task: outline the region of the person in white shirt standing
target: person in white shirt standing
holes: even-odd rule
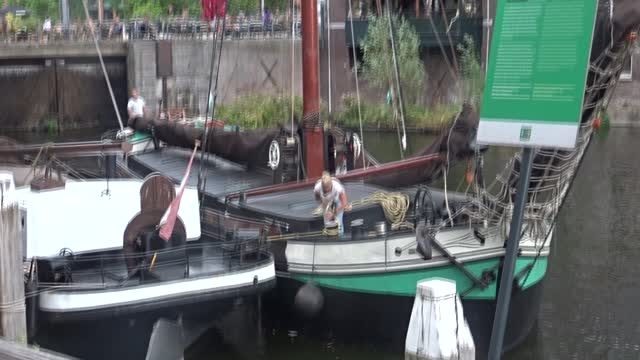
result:
[[[42,30],[43,34],[43,39],[46,41],[50,40],[49,39],[50,33],[52,29],[52,23],[50,17],[46,17],[46,18],[44,21]]]
[[[131,97],[128,102],[127,106],[128,114],[128,121],[127,126],[135,129],[136,120],[144,118],[146,112],[146,108],[144,99],[138,95],[138,92],[136,88],[131,89]]]
[[[316,201],[320,202],[323,210],[325,223],[332,221],[334,221],[338,224],[339,230],[339,235],[344,233],[343,219],[344,211],[348,204],[345,189],[339,180],[332,178],[328,172],[324,172],[320,180],[317,181],[314,188],[314,193]]]

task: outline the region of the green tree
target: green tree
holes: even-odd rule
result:
[[[10,6],[14,6],[23,7],[31,12],[30,17],[37,21],[42,22],[46,16],[50,16],[54,21],[58,16],[58,0],[10,0],[5,3]]]
[[[484,84],[485,78],[481,67],[478,50],[473,39],[470,35],[466,34],[465,35],[462,43],[458,45],[458,50],[460,53],[460,66],[463,96],[463,101],[472,105],[475,109],[479,111],[482,100],[482,96],[484,89]]]
[[[227,12],[231,15],[237,15],[241,10],[245,13],[255,13],[259,11],[259,6],[260,2],[255,0],[228,0],[227,5]]]
[[[260,0],[228,0],[227,5],[227,12],[231,15],[237,15],[242,10],[245,14],[249,13],[254,14],[259,14],[260,10],[261,2]],[[279,9],[282,11],[289,7],[289,0],[265,0],[265,8],[273,12],[277,9]]]
[[[199,17],[201,13],[201,0],[104,0],[105,11],[115,11],[121,18],[126,19],[147,15],[153,18],[159,18],[167,16],[169,5],[173,5],[175,17],[181,15],[183,9],[188,9],[191,16]],[[21,6],[31,11],[31,17],[40,23],[49,15],[54,21],[59,19],[59,0],[6,0],[6,4],[12,6]],[[227,12],[232,15],[236,15],[241,11],[253,14],[259,14],[261,0],[228,0],[227,7]],[[84,22],[85,17],[82,0],[69,0],[70,14],[72,21]],[[289,6],[289,0],[265,0],[265,7],[273,12],[277,9],[284,10]],[[90,11],[95,15],[98,0],[87,0]]]
[[[364,62],[364,76],[374,86],[384,91],[388,90],[395,81],[393,57],[390,39],[388,20],[386,16],[369,18],[368,32],[363,44]],[[405,20],[392,15],[392,20],[394,25],[396,50],[400,75],[400,82],[406,102],[415,103],[422,88],[425,78],[425,69],[419,55],[419,40],[415,29]]]
[[[124,0],[105,0],[104,2],[105,12],[107,12],[108,11],[112,13],[109,15],[114,15],[114,13],[120,17],[124,16],[125,12],[125,5],[126,1]]]
[[[54,20],[58,18],[58,5],[57,1],[53,0],[26,0],[24,6],[31,11],[31,16],[37,19],[43,19],[49,16]]]
[[[266,8],[273,12],[277,10],[283,11],[289,7],[289,0],[265,0],[265,8]]]

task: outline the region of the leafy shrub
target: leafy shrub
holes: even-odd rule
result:
[[[440,104],[442,105],[435,105],[430,108],[416,105],[408,105],[405,110],[406,120],[405,126],[410,127],[436,130],[448,123],[458,110],[456,106]],[[391,106],[384,104],[373,104],[361,101],[361,109],[363,126],[367,127],[386,128],[393,128],[400,124],[394,120],[394,112]],[[357,103],[356,97],[350,94],[346,94],[342,99],[343,110],[335,116],[338,124],[347,127],[356,129],[359,128],[359,121]]]
[[[465,34],[462,44],[458,45],[458,50],[460,53],[460,61],[463,95],[463,100],[473,106],[477,110],[479,110],[481,105],[485,79],[480,62],[478,51],[473,39],[470,35]]]
[[[243,128],[251,129],[260,128],[273,128],[291,121],[291,98],[288,96],[273,96],[256,94],[252,94],[238,98],[235,102],[228,104],[219,104],[216,110],[216,118],[222,120],[231,125],[237,125]],[[296,119],[300,119],[302,112],[302,98],[295,96],[294,105]]]
[[[374,86],[384,91],[388,90],[391,84],[395,83],[393,56],[390,39],[389,25],[387,16],[369,18],[368,32],[363,44],[364,60],[364,76]],[[400,83],[407,103],[416,103],[417,95],[422,89],[425,78],[425,69],[419,54],[419,39],[414,27],[405,20],[392,14],[392,20],[395,32],[395,41],[398,65],[400,76]]]

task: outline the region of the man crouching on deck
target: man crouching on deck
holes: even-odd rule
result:
[[[316,182],[314,189],[315,200],[321,203],[321,208],[324,214],[324,218],[325,224],[331,221],[335,221],[339,227],[339,234],[344,234],[343,218],[344,210],[348,204],[344,186],[336,179],[331,177],[328,172],[323,172],[322,178]]]

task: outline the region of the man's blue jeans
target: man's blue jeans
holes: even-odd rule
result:
[[[344,228],[343,221],[344,209],[338,213],[335,213],[335,222],[338,224],[339,234],[340,235],[344,234]],[[333,202],[332,210],[335,212],[335,209],[343,207],[342,206],[341,200],[337,200]],[[325,218],[325,223],[326,225],[327,221]]]

